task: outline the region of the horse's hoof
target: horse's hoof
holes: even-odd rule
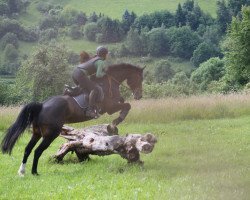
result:
[[[107,127],[107,132],[112,135],[118,135],[118,128],[116,126],[112,127],[113,126],[109,125]]]
[[[18,175],[21,177],[24,177],[25,173],[26,172],[18,171]]]
[[[38,176],[40,175],[36,172],[32,172],[32,175],[37,176]]]

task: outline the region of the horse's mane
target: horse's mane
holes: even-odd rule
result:
[[[139,71],[143,70],[139,67],[128,63],[121,63],[119,64],[115,64],[108,66],[107,71],[107,73],[112,72],[118,70],[129,70],[133,69]]]

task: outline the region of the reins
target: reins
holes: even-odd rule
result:
[[[120,86],[121,82],[120,82],[112,76],[107,74],[109,85],[109,95],[112,99],[113,95],[112,88],[112,80],[119,84]],[[130,89],[128,86],[124,85],[124,87],[127,87],[125,88]]]

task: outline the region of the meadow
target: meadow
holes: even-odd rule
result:
[[[44,153],[40,159],[38,170],[41,176],[35,177],[30,174],[33,153],[28,160],[26,176],[22,178],[17,175],[17,171],[21,162],[24,148],[30,138],[28,130],[18,142],[11,156],[0,154],[0,199],[125,199],[250,199],[250,159],[249,155],[250,147],[250,94],[232,94],[224,95],[197,96],[184,98],[173,98],[150,100],[131,101],[132,109],[124,123],[119,126],[120,134],[152,132],[157,136],[158,140],[153,153],[141,156],[145,166],[129,165],[117,155],[103,157],[91,156],[91,160],[83,163],[78,163],[75,154],[67,155],[63,164],[54,163],[51,157],[65,140],[58,138]],[[0,112],[0,135],[2,136],[4,132],[13,121],[21,108],[1,107]],[[108,123],[113,117],[104,115],[98,120],[85,123],[71,125],[78,128],[99,123]]]
[[[84,12],[88,15],[92,14],[94,11],[98,14],[101,13],[114,19],[122,19],[123,12],[124,13],[126,9],[130,12],[135,12],[139,16],[161,10],[167,10],[171,12],[175,12],[179,3],[183,4],[186,0],[173,1],[175,0],[139,0],[135,1],[131,0],[104,0],[106,1],[98,0],[86,0],[82,1],[78,0],[73,0],[69,1],[65,0],[45,0],[44,2],[52,3],[50,4],[55,5],[59,5],[67,9],[75,9]],[[40,20],[41,14],[36,10],[36,6],[39,1],[31,1],[31,5],[27,8],[27,13],[22,15],[20,19],[24,24],[29,25],[35,25]],[[208,1],[204,0],[195,0],[195,4],[196,3],[206,12],[210,13],[214,17],[216,17],[216,0],[212,0]]]

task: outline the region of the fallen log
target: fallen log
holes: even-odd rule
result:
[[[76,129],[67,126],[63,126],[60,136],[68,140],[67,142],[62,145],[58,151],[53,157],[58,161],[62,161],[65,155],[69,152],[74,151],[76,154],[80,162],[89,159],[89,154],[95,155],[102,156],[114,154],[119,154],[122,158],[127,159],[128,163],[143,163],[140,159],[140,152],[147,154],[152,152],[155,144],[157,141],[156,137],[152,133],[147,133],[143,135],[139,134],[128,134],[124,136],[112,135],[107,132],[107,126],[109,126],[105,124],[88,127],[83,129]]]

